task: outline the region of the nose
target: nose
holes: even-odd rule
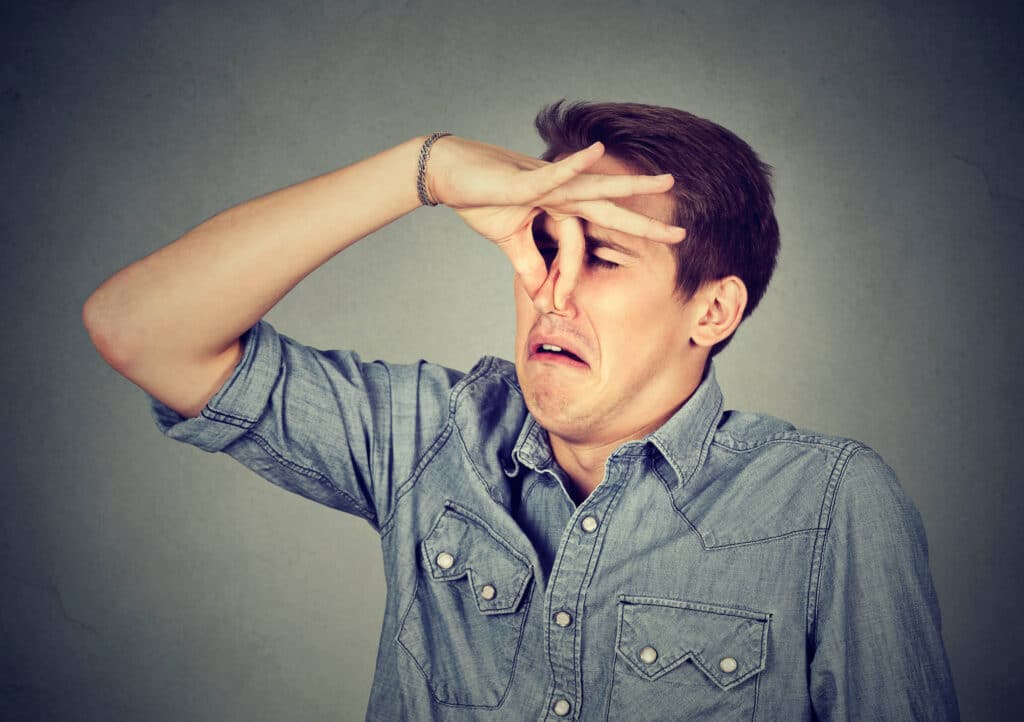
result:
[[[534,307],[538,313],[572,317],[575,313],[575,302],[572,293],[567,298],[563,309],[555,308],[555,287],[560,275],[559,260],[557,256],[552,263],[545,281],[532,299]]]

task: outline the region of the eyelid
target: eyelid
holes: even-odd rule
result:
[[[601,248],[605,248],[612,252],[621,254],[634,259],[640,257],[637,253],[626,247],[614,242],[604,240],[587,235],[584,235],[588,252],[592,252]]]
[[[617,268],[621,267],[621,264],[610,260],[599,257],[592,253],[588,252],[587,255],[587,264],[599,267],[608,268]]]

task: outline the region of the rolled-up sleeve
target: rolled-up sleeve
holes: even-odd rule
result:
[[[389,515],[394,487],[412,472],[418,459],[444,429],[449,411],[448,395],[462,374],[433,364],[392,365],[381,362],[364,363],[353,351],[322,351],[298,343],[261,321],[243,336],[243,354],[233,373],[196,418],[185,418],[151,396],[152,409],[157,425],[165,435],[209,452],[225,452],[276,485],[330,507],[360,515],[376,526]]]
[[[924,529],[918,511],[898,483],[892,469],[874,452],[862,446],[851,454],[838,477],[831,514],[818,551],[819,565],[811,586],[813,657],[808,681],[817,720],[959,720],[957,701],[941,634],[939,607],[929,570]]]

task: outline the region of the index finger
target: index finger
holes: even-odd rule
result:
[[[674,186],[674,177],[670,174],[651,175],[631,174],[598,174],[584,173],[557,187],[538,202],[539,205],[556,205],[591,200],[626,198],[633,196],[665,193]]]
[[[574,214],[600,226],[659,243],[675,244],[685,240],[687,233],[686,229],[620,206],[608,200],[591,200],[574,204]]]
[[[508,191],[509,201],[513,203],[532,204],[583,173],[603,155],[604,147],[602,143],[596,142],[589,146],[573,153],[557,161],[543,164],[519,175]]]
[[[552,216],[553,221],[557,228],[558,248],[557,261],[559,274],[555,282],[554,291],[554,305],[556,310],[562,310],[569,296],[575,288],[582,270],[585,257],[586,245],[585,237],[582,225],[579,219],[573,216]]]

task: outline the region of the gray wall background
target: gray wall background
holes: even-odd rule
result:
[[[894,465],[925,518],[952,663],[965,720],[1011,719],[1024,698],[1015,678],[1024,658],[1019,621],[1022,493],[1014,460],[1021,444],[1019,283],[1022,261],[1021,13],[996,4],[856,2],[403,2],[140,2],[17,2],[0,15],[0,237],[2,244],[4,474],[0,495],[0,719],[265,720],[361,720],[370,686],[384,591],[377,538],[367,525],[278,490],[233,463],[163,439],[151,424],[142,393],[101,363],[79,322],[80,304],[107,276],[231,204],[351,162],[419,133],[442,129],[537,154],[531,120],[540,105],[562,97],[652,102],[685,108],[735,129],[774,166],[784,249],[772,290],[717,366],[729,406],[779,415],[802,426],[863,439]],[[433,360],[463,369],[481,355],[512,352],[511,278],[503,257],[443,210],[419,210],[317,271],[268,315],[279,329],[314,346],[357,348],[368,358]]]

